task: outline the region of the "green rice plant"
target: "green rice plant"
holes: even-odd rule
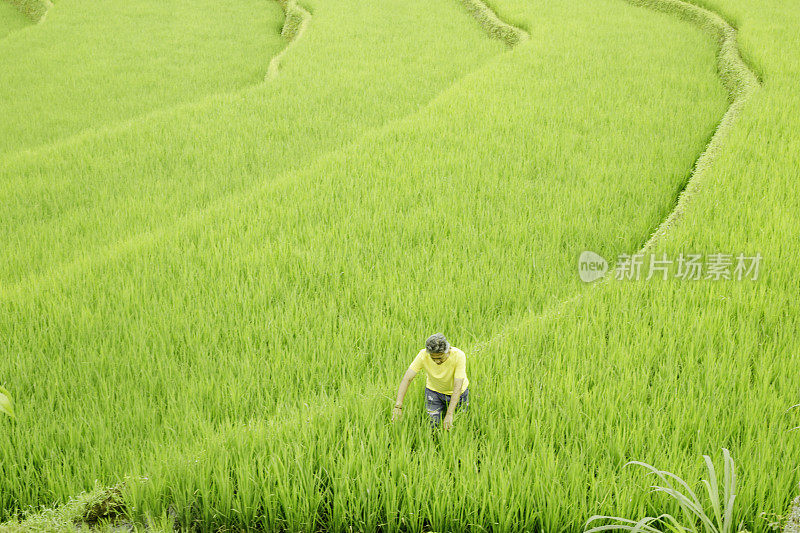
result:
[[[728,450],[723,448],[724,477],[720,485],[714,465],[709,456],[703,455],[708,472],[708,479],[701,480],[707,492],[706,502],[700,499],[687,482],[671,472],[660,470],[648,464],[636,460],[625,464],[642,466],[661,480],[662,484],[653,485],[651,492],[666,494],[678,505],[682,513],[682,520],[670,514],[664,513],[656,517],[645,517],[638,520],[634,520],[617,517],[597,515],[590,517],[586,524],[585,533],[618,530],[634,532],[658,533],[662,530],[655,528],[654,524],[661,524],[669,531],[680,533],[690,532],[699,533],[734,533],[734,504],[736,497],[736,478],[734,462]],[[610,520],[614,523],[589,528],[589,524],[601,520]]]
[[[46,13],[45,21],[9,35],[0,42],[0,70],[3,74],[0,97],[0,169],[23,153],[43,149],[76,136],[88,135],[107,127],[124,125],[137,117],[263,83],[270,59],[287,45],[280,33],[284,17],[279,3],[273,0],[244,0],[240,2],[214,2],[207,0],[173,3],[151,0],[119,3],[112,0],[58,2]],[[48,4],[48,0],[12,0],[22,10],[38,21]]]
[[[69,498],[93,485],[113,486],[126,474],[145,475],[149,481],[120,490],[125,507],[141,525],[153,520],[195,530],[492,530],[581,531],[588,515],[643,516],[649,503],[633,480],[615,477],[627,458],[640,457],[691,479],[699,450],[718,445],[734,451],[741,476],[736,501],[744,524],[760,532],[759,513],[783,508],[799,474],[783,462],[800,454],[800,444],[786,430],[785,406],[797,400],[798,271],[794,266],[798,125],[796,30],[800,11],[777,0],[765,0],[757,11],[745,0],[720,0],[739,22],[740,41],[763,68],[765,84],[743,108],[683,216],[658,243],[659,251],[762,251],[771,266],[759,283],[609,283],[587,287],[576,280],[574,258],[585,247],[608,256],[638,249],[669,212],[726,108],[726,93],[715,71],[718,40],[675,18],[614,0],[494,1],[532,34],[508,53],[485,36],[456,1],[303,2],[314,16],[273,82],[138,120],[119,130],[98,132],[2,160],[0,374],[27,406],[0,436],[0,520]],[[468,354],[473,404],[451,434],[430,438],[416,383],[402,424],[389,425],[387,414],[397,379],[432,323],[447,331]]]
[[[90,2],[84,11],[78,2],[17,42],[0,44],[0,60],[24,57],[7,68],[22,70],[13,87],[0,86],[14,95],[0,100],[0,141],[18,143],[29,133],[34,136],[57,134],[49,120],[64,126],[66,136],[47,146],[26,141],[25,150],[0,156],[0,292],[17,282],[34,283],[43,275],[59,275],[86,261],[93,262],[168,236],[179,228],[210,216],[209,210],[255,193],[262,185],[274,181],[417,111],[468,72],[505,50],[501,42],[488,38],[455,0],[400,2],[375,5],[338,0],[303,3],[314,14],[307,31],[288,48],[280,33],[282,8],[271,0],[232,1],[231,13],[222,21],[215,20],[219,2],[180,4],[191,12],[192,24],[211,27],[219,39],[243,39],[237,45],[246,49],[256,37],[268,40],[262,53],[207,42],[199,49],[180,40],[159,42],[159,47],[179,46],[183,54],[199,53],[227,78],[248,64],[253,66],[243,88],[216,79],[221,93],[199,98],[195,91],[214,83],[215,77],[202,63],[164,53],[170,62],[141,63],[142,34],[128,25],[119,40],[134,31],[126,61],[117,64],[124,74],[109,80],[104,64],[115,59],[110,46],[98,58],[77,48],[58,48],[70,61],[52,64],[48,53],[79,30],[100,35],[119,34],[106,26],[136,19],[136,27],[146,27],[171,5],[161,2],[132,2],[111,21],[97,20],[113,3]],[[81,97],[68,98],[58,77],[70,75],[69,62],[81,62],[81,69],[92,69],[91,75],[79,76],[70,90],[100,93],[86,105]],[[168,93],[138,94],[137,87],[151,91],[160,84],[150,78],[164,68],[173,68]],[[236,17],[257,7],[259,17],[276,17],[272,22],[254,18],[236,32]],[[59,94],[34,107],[42,79],[53,79],[45,88]],[[26,61],[59,70],[51,77],[25,67]],[[280,50],[280,76],[264,81],[264,69],[277,71],[276,50]],[[181,91],[188,78],[202,75],[203,83]],[[395,26],[384,22],[387,11],[397,16]],[[75,133],[75,128],[91,118],[91,128]],[[43,115],[26,113],[24,100]],[[222,58],[213,53],[216,47],[225,51]],[[128,76],[136,76],[136,84],[126,82]],[[91,81],[102,74],[102,83]],[[180,92],[180,103],[171,97]]]
[[[42,264],[50,269],[0,291],[2,352],[22,355],[0,359],[0,371],[26,401],[26,435],[35,434],[24,447],[0,445],[4,470],[0,507],[9,514],[46,500],[64,500],[98,477],[110,485],[124,473],[146,475],[152,482],[125,501],[135,512],[164,517],[172,505],[184,527],[243,528],[254,519],[267,529],[311,527],[318,522],[369,529],[385,523],[447,529],[453,508],[466,527],[558,527],[580,520],[585,482],[578,464],[567,460],[580,428],[580,381],[574,372],[548,376],[528,352],[470,349],[515,318],[586,287],[573,275],[574,258],[587,241],[610,253],[639,245],[666,211],[725,108],[726,98],[715,72],[713,43],[689,24],[613,0],[522,5],[531,22],[546,21],[549,30],[505,53],[501,42],[488,38],[457,2],[363,2],[354,19],[347,2],[316,4],[309,28],[285,61],[276,83],[183,116],[93,140],[93,149],[65,149],[51,162],[34,153],[30,166],[38,191],[9,186],[12,203],[7,247],[22,264],[7,270],[12,277]],[[480,396],[478,416],[466,418],[460,438],[430,443],[418,419],[399,429],[401,448],[381,419],[381,403],[429,324],[442,324],[468,351]],[[160,224],[194,198],[224,197],[173,226]],[[575,392],[550,409],[535,397],[541,390]],[[117,243],[136,222],[156,230]],[[382,42],[362,67],[373,48],[350,41],[353,33]],[[424,500],[430,476],[443,496],[437,503]],[[256,442],[244,436],[250,421],[263,423]],[[497,55],[459,81],[458,76],[492,53]],[[29,475],[39,464],[49,474],[31,483]],[[418,24],[396,28],[398,15]],[[542,507],[549,494],[564,505]],[[306,402],[317,429],[306,424]],[[332,50],[353,52],[338,62]],[[433,82],[402,84],[408,76]],[[246,190],[228,196],[232,182]],[[620,457],[628,443],[613,441]],[[569,481],[553,482],[565,470]],[[94,249],[107,238],[110,249]]]

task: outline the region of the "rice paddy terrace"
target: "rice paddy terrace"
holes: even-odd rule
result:
[[[800,55],[800,7],[776,0],[491,0],[267,0],[221,1],[0,0],[0,444],[0,531],[69,531],[78,526],[213,531],[583,531],[594,514],[633,520],[681,511],[679,501],[647,491],[654,477],[625,463],[639,460],[679,475],[701,491],[705,454],[718,461],[728,449],[736,467],[736,497],[727,524],[754,532],[770,531],[798,492],[799,404],[797,224],[800,153]],[[440,330],[467,354],[472,404],[450,432],[430,435],[418,383],[412,387],[401,422],[389,422],[396,385],[425,336]],[[718,275],[625,278],[623,258],[669,258],[715,258]],[[588,249],[613,264],[601,281],[582,283],[577,258]],[[737,257],[759,258],[760,271],[737,276]],[[715,531],[701,519],[685,527]]]

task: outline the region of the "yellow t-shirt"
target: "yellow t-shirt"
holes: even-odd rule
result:
[[[426,387],[432,390],[443,394],[452,395],[454,380],[460,378],[464,379],[460,396],[467,388],[469,383],[466,374],[466,356],[464,352],[455,347],[451,347],[449,356],[443,363],[438,364],[432,360],[426,349],[422,349],[417,355],[411,364],[409,368],[417,373],[424,368],[426,375]]]

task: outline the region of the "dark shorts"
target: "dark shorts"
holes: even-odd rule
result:
[[[425,388],[425,392],[426,408],[432,428],[438,426],[442,418],[446,413],[450,402],[451,396]],[[456,410],[467,409],[469,405],[469,388],[461,394]]]

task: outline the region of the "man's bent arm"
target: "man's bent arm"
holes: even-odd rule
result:
[[[446,416],[453,416],[454,414],[462,393],[461,388],[463,386],[464,378],[454,379],[453,386],[453,393],[451,396],[447,411]]]
[[[396,401],[395,406],[401,408],[410,382],[414,379],[417,374],[415,371],[409,368],[402,379],[399,388]]]

